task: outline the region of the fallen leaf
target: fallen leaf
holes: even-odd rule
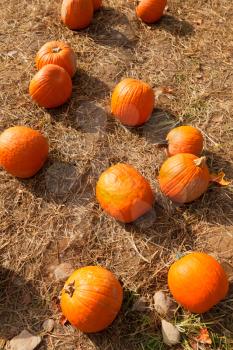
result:
[[[211,345],[212,344],[212,340],[211,339],[207,328],[202,328],[199,333],[199,335],[194,339],[198,342],[203,344],[207,344]]]
[[[224,179],[225,175],[226,174],[222,171],[218,174],[212,174],[210,175],[212,183],[213,182],[215,182],[223,186],[228,186],[231,182]]]

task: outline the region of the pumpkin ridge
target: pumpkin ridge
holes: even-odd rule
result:
[[[166,189],[166,193],[168,194],[175,189],[181,185],[181,183],[185,183],[185,187],[186,186],[189,180],[192,176],[193,175],[192,172],[190,176],[186,174],[187,172],[187,168],[184,168],[181,173],[180,171],[171,181],[170,179],[168,184],[163,187]],[[167,190],[167,186],[169,189],[171,190]],[[179,167],[179,164],[176,166]],[[186,181],[181,181],[181,180],[185,180]],[[184,176],[185,174],[186,176]],[[174,183],[176,184],[173,184]]]
[[[98,299],[98,304],[102,304],[100,305],[105,306],[107,307],[110,303],[112,308],[113,307],[114,307],[114,311],[110,313],[116,314],[115,313],[118,308],[118,304],[117,301],[114,300],[114,298],[108,296],[102,293],[99,293],[93,290],[84,290],[80,289],[79,292],[80,293],[84,292],[84,295],[86,291],[88,294],[88,298],[91,301],[95,302],[96,300],[95,296],[93,295],[91,298],[89,295],[92,294],[98,294],[104,297],[104,299]],[[80,298],[80,294],[79,293],[79,298]],[[84,302],[81,303],[84,305],[86,305],[82,303]],[[106,299],[106,303],[105,301]]]

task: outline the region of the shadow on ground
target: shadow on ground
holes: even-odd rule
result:
[[[194,28],[188,21],[179,19],[176,17],[172,15],[164,15],[159,22],[158,22],[149,26],[153,30],[155,30],[159,28],[164,30],[169,33],[175,36],[184,37],[188,37],[194,34],[195,33]]]
[[[113,47],[119,47],[132,48],[136,45],[137,41],[137,37],[133,27],[127,16],[121,12],[113,8],[109,7],[103,7],[99,12],[95,13],[93,21],[89,28],[84,31],[78,31],[77,33],[80,35],[84,35],[88,34],[96,43],[101,45]]]
[[[173,115],[170,111],[164,109],[158,108],[153,111],[153,112],[148,122],[143,125],[139,127],[131,128],[126,128],[134,134],[138,135],[143,138],[148,139],[146,140],[152,144],[159,145],[163,146],[166,145],[166,137],[169,131],[175,127],[179,125],[180,122],[177,117]]]
[[[25,281],[24,278],[13,271],[2,267],[0,267],[0,316],[1,320],[0,333],[0,337],[7,339],[9,339],[21,332],[22,330],[27,329],[33,331],[37,331],[41,329],[41,324],[40,315],[48,313],[46,310],[45,303],[35,285],[30,281]]]
[[[121,311],[116,319],[108,329],[98,334],[92,334],[87,337],[94,343],[97,349],[107,349],[120,350],[127,349],[132,350],[149,349],[149,344],[156,346],[158,344],[162,346],[161,336],[155,332],[159,327],[159,319],[149,309],[142,312],[134,311],[133,306],[137,298],[135,294],[131,291],[126,289],[124,292],[124,299]]]
[[[221,186],[215,183],[211,183],[207,192],[199,199],[195,201],[186,207],[187,213],[194,215],[199,222],[202,221],[210,223],[216,225],[233,226],[233,210],[232,212],[233,194],[232,189],[228,186]],[[233,167],[232,163],[223,158],[218,154],[211,152],[204,151],[204,154],[207,158],[207,162],[209,169],[211,173],[218,173],[222,170],[226,175],[226,179],[233,180]]]

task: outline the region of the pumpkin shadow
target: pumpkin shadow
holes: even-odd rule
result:
[[[233,193],[229,186],[221,186],[217,184],[212,183],[207,191],[201,198],[186,206],[187,213],[195,216],[198,220],[207,222],[214,225],[219,226],[217,225],[232,226],[233,224],[233,212],[232,208],[233,198]],[[233,180],[233,167],[232,162],[230,162],[225,159],[218,154],[213,152],[205,151],[204,154],[207,158],[207,164],[211,173],[217,173],[222,170],[226,175],[226,179]]]
[[[40,171],[33,177],[29,179],[18,179],[22,186],[32,193],[37,198],[43,198],[48,203],[65,204],[73,203],[73,204],[88,203],[93,194],[88,182],[88,172],[84,165],[82,164],[65,162],[55,157],[51,157],[47,162],[41,171]]]
[[[180,124],[180,121],[169,111],[165,109],[157,108],[152,112],[151,118],[145,123],[141,126],[137,127],[126,127],[130,132],[137,135],[142,138],[144,138],[152,144],[159,146],[166,146],[166,137],[169,131]]]
[[[115,47],[122,47],[126,48],[131,49],[135,46],[137,42],[137,38],[136,33],[133,27],[131,22],[126,15],[112,7],[103,7],[101,10],[95,13],[93,21],[89,27],[85,30],[81,32],[78,32],[79,35],[84,36],[88,35],[98,44],[106,46]]]
[[[233,274],[231,277],[231,281],[229,284],[229,289],[228,294],[225,299],[215,306],[208,312],[202,315],[202,319],[207,323],[211,323],[211,329],[215,332],[225,336],[228,338],[233,336],[233,331],[232,327],[233,323],[232,305],[233,291]],[[215,321],[218,320],[218,322]]]
[[[10,339],[25,329],[31,330],[36,332],[41,330],[40,315],[41,317],[42,323],[48,313],[48,309],[46,308],[45,301],[35,286],[32,281],[26,281],[23,277],[11,270],[0,266],[0,317],[1,319],[0,336],[5,339]]]
[[[55,109],[48,109],[47,111],[50,115],[54,123],[55,122],[62,123],[64,126],[73,128],[78,129],[80,128],[77,122],[80,113],[83,114],[83,111],[80,112],[79,109],[84,104],[88,102],[91,103],[91,109],[93,112],[93,108],[95,104],[95,115],[104,114],[104,109],[96,102],[106,99],[110,94],[110,87],[105,83],[97,77],[91,75],[83,69],[78,69],[78,70],[73,79],[73,90],[71,99],[63,105]],[[92,114],[92,122],[97,123],[93,119],[94,115]],[[86,116],[89,117],[89,115]]]
[[[136,294],[130,290],[126,289],[124,291],[124,298],[122,307],[117,317],[111,325],[107,329],[102,332],[94,334],[89,334],[88,337],[95,345],[96,349],[106,349],[121,350],[125,349],[134,350],[145,348],[151,338],[153,336],[159,339],[160,335],[155,333],[155,326],[159,326],[159,319],[155,317],[155,313],[151,312],[149,309],[142,312],[134,311],[133,307],[136,300]]]
[[[157,23],[150,25],[151,30],[157,30],[157,28],[163,29],[165,31],[175,36],[184,37],[188,37],[194,34],[195,32],[194,27],[188,21],[179,19],[173,15],[169,15],[165,14]]]

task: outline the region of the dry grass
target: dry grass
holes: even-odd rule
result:
[[[50,140],[50,157],[44,169],[32,179],[22,182],[0,171],[0,252],[1,256],[0,305],[0,337],[10,338],[26,328],[39,333],[43,321],[50,316],[59,318],[55,300],[62,286],[54,281],[50,268],[60,262],[70,262],[76,267],[92,264],[100,264],[110,269],[120,278],[126,291],[123,309],[117,320],[107,331],[98,335],[87,337],[68,327],[63,327],[57,322],[53,333],[45,337],[39,349],[86,350],[98,349],[105,350],[164,349],[158,331],[159,323],[152,311],[144,314],[131,311],[135,295],[144,296],[150,300],[156,288],[166,289],[167,268],[177,254],[196,249],[209,251],[223,263],[232,281],[233,275],[233,230],[232,187],[222,188],[214,186],[199,200],[189,206],[178,207],[170,203],[160,194],[156,180],[157,173],[165,154],[158,144],[162,143],[168,130],[179,123],[191,123],[200,128],[205,136],[205,147],[212,170],[223,169],[229,178],[233,178],[233,145],[232,120],[233,110],[232,87],[233,4],[231,0],[175,0],[169,2],[169,12],[156,26],[146,26],[135,19],[133,1],[105,0],[105,8],[97,13],[91,27],[81,32],[71,32],[61,24],[59,18],[60,1],[30,0],[1,0],[0,7],[0,77],[1,81],[0,130],[19,123],[41,129]],[[94,197],[95,182],[102,170],[119,161],[125,161],[133,165],[149,179],[156,193],[157,200],[151,213],[133,224],[124,226],[107,217],[99,208]],[[29,80],[35,72],[33,61],[38,48],[47,41],[59,39],[69,42],[77,54],[79,71],[74,79],[72,100],[61,108],[51,111],[40,109],[32,103],[28,95]],[[148,124],[136,130],[123,128],[109,116],[109,97],[114,84],[126,76],[143,79],[154,86],[169,85],[175,89],[174,99],[161,98],[158,108]],[[233,340],[232,291],[227,299],[205,316],[205,320],[214,320],[217,340],[225,336]],[[224,344],[217,341],[215,349],[232,349],[231,341],[224,340]],[[189,349],[185,340],[182,349]]]

